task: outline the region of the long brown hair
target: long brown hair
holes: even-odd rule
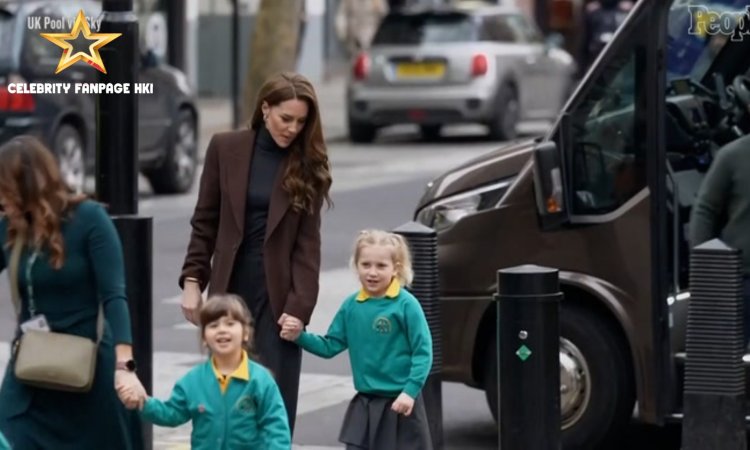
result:
[[[293,209],[298,212],[304,211],[310,214],[324,200],[331,206],[329,191],[332,181],[329,161],[323,135],[317,98],[312,84],[302,75],[290,72],[281,72],[269,78],[260,89],[250,124],[253,130],[259,130],[263,123],[262,105],[265,101],[270,106],[275,106],[287,100],[298,99],[306,102],[308,106],[308,115],[304,128],[290,146],[289,162],[282,186],[289,195]]]
[[[45,248],[49,251],[51,266],[57,269],[62,267],[65,255],[61,227],[62,218],[70,208],[84,200],[87,196],[74,194],[62,179],[55,156],[36,138],[31,136],[23,135],[15,137],[0,147],[0,193],[8,223],[8,237],[6,245],[10,246],[20,232],[25,235],[27,242],[39,249]]]

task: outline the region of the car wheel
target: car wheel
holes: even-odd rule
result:
[[[516,90],[509,84],[504,84],[499,91],[496,103],[499,107],[489,125],[490,134],[491,138],[499,140],[507,140],[514,139],[517,135],[516,127],[520,118],[520,104]]]
[[[74,191],[79,193],[83,192],[85,180],[85,151],[82,137],[78,130],[70,124],[64,123],[57,130],[54,136],[53,143],[53,151],[57,158],[62,178],[65,183]]]
[[[362,122],[358,122],[349,117],[348,122],[348,127],[350,140],[355,143],[370,143],[374,140],[377,130],[375,126]]]
[[[608,448],[621,437],[630,419],[634,407],[635,391],[628,351],[621,339],[612,329],[609,323],[596,313],[574,305],[565,305],[560,316],[561,335],[560,339],[561,423],[561,437],[564,450],[574,450]],[[487,363],[485,367],[484,387],[488,405],[496,421],[498,417],[498,396],[496,343],[494,338],[488,347]]]
[[[436,125],[421,125],[420,128],[421,134],[423,138],[428,141],[436,141],[440,139],[441,133],[442,125],[438,124]]]
[[[174,128],[175,132],[163,164],[160,168],[147,172],[146,175],[150,182],[155,193],[162,194],[184,193],[190,190],[194,181],[197,163],[197,136],[195,119],[190,111],[186,109],[181,109],[179,114],[177,122]]]

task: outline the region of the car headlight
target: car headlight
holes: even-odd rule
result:
[[[434,229],[439,232],[451,227],[462,218],[480,211],[496,207],[500,202],[515,178],[513,177],[444,198],[426,206],[417,213],[416,220],[421,223]]]

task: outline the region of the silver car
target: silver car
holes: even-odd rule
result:
[[[492,138],[503,140],[515,138],[517,123],[522,120],[550,119],[555,117],[573,86],[573,79],[576,69],[573,57],[561,47],[560,37],[554,35],[545,41],[535,24],[514,6],[491,6],[471,7],[455,7],[414,11],[396,11],[386,16],[381,23],[369,50],[358,55],[353,63],[347,89],[348,126],[351,140],[355,142],[371,142],[379,128],[402,123],[418,124],[424,137],[431,139],[438,137],[443,124],[476,123],[487,125]]]

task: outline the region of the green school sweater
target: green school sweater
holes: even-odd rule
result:
[[[307,351],[324,358],[331,358],[348,348],[355,389],[359,392],[390,397],[396,397],[403,392],[414,398],[419,394],[432,367],[432,339],[424,313],[417,299],[394,280],[384,297],[369,298],[361,291],[348,297],[337,312],[325,336],[303,332],[296,342]]]
[[[693,208],[690,226],[690,248],[715,238],[719,238],[731,247],[742,250],[744,273],[750,276],[750,134],[731,143],[720,151],[703,180]]]
[[[151,398],[147,400],[141,413],[142,418],[159,426],[176,427],[192,419],[191,449],[196,450],[243,450],[248,449],[289,450],[291,446],[291,435],[285,407],[279,389],[270,372],[264,367],[252,361],[248,361],[249,381],[231,379],[226,391],[223,395],[211,361],[209,360],[190,371],[176,383],[170,399],[166,402]]]

